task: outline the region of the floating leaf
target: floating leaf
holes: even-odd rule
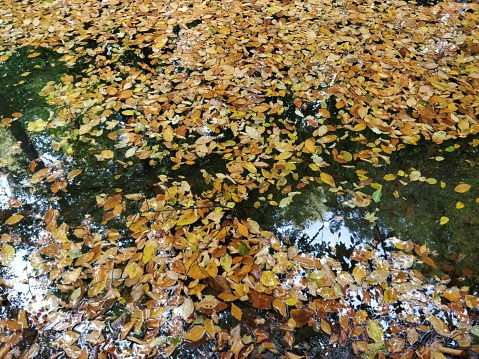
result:
[[[272,271],[263,271],[259,282],[265,286],[274,286],[279,284],[280,282],[278,278],[276,276]]]
[[[151,241],[147,243],[143,250],[143,259],[142,259],[144,263],[148,263],[153,256],[156,255],[156,251],[158,246],[158,242],[156,241]]]
[[[8,244],[4,243],[2,246],[0,253],[0,263],[4,266],[8,266],[11,264],[15,257],[15,248]]]
[[[183,319],[187,319],[194,313],[195,307],[193,300],[189,298],[186,298],[180,307],[180,315],[181,315]]]
[[[220,260],[220,264],[224,270],[228,272],[231,268],[232,262],[232,257],[227,253],[221,257]]]
[[[15,214],[11,216],[4,222],[7,224],[11,225],[16,223],[20,221],[23,217],[23,215],[19,214]]]
[[[324,172],[321,172],[320,175],[321,180],[325,183],[333,187],[335,187],[335,183],[333,177],[330,175]]]
[[[183,338],[190,341],[195,342],[201,339],[204,335],[206,331],[206,329],[204,326],[196,325],[198,326],[193,326],[184,336]]]
[[[177,222],[177,226],[185,226],[194,223],[198,220],[199,217],[196,212],[192,210],[188,210],[181,216],[180,217]]]
[[[379,203],[381,200],[382,195],[382,191],[383,190],[379,189],[375,191],[374,191],[372,195],[373,200],[377,203]]]
[[[435,331],[439,334],[443,336],[448,336],[450,333],[449,327],[447,325],[444,321],[435,316],[433,316],[431,315],[428,319],[431,323]]]
[[[218,299],[211,295],[206,295],[201,301],[197,303],[198,308],[206,309],[208,310],[213,309],[220,303]]]
[[[245,256],[248,255],[249,251],[249,247],[243,242],[239,242],[238,245],[238,251],[241,256]]]
[[[449,218],[444,216],[443,215],[440,219],[440,225],[443,225],[449,222]]]
[[[281,299],[275,298],[272,304],[274,309],[275,308],[285,319],[287,315],[285,301]]]
[[[292,201],[292,197],[288,197],[290,196],[284,198],[280,201],[279,206],[281,208],[288,206]]]
[[[468,191],[471,187],[471,185],[464,183],[459,183],[454,189],[454,191],[460,193],[464,193]]]
[[[240,308],[233,303],[231,305],[231,312],[233,315],[235,319],[240,320],[242,319],[242,312]]]
[[[367,325],[367,329],[369,337],[375,341],[377,343],[379,343],[383,341],[384,337],[384,333],[381,327],[377,322],[372,320],[368,320]]]

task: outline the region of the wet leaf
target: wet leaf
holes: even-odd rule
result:
[[[241,320],[242,318],[242,312],[240,308],[233,303],[231,305],[231,313],[232,313],[234,318],[238,320]]]
[[[15,257],[15,248],[8,244],[4,243],[2,246],[0,254],[0,263],[4,266],[9,266],[13,261]]]
[[[203,326],[198,325],[194,326],[185,334],[183,338],[186,340],[188,340],[194,342],[199,341],[204,335],[206,331],[206,328]]]
[[[244,256],[248,255],[249,251],[249,249],[247,245],[243,242],[239,242],[238,245],[238,252],[240,256]]]
[[[180,307],[180,315],[181,315],[183,319],[187,319],[194,313],[195,307],[193,300],[189,298],[186,298]]]
[[[332,333],[332,330],[330,325],[326,320],[322,319],[321,320],[320,326],[322,331],[329,335],[333,334]]]
[[[188,210],[190,211],[186,211],[183,215],[181,215],[177,222],[177,226],[185,226],[194,223],[198,220],[199,216],[194,212],[196,211]]]
[[[382,195],[382,191],[383,190],[379,189],[375,191],[374,191],[372,195],[373,200],[377,203],[379,203],[381,200]]]
[[[464,193],[470,190],[471,186],[471,185],[464,183],[459,183],[454,189],[454,191],[460,193]]]
[[[279,279],[276,276],[272,271],[263,271],[259,282],[265,286],[275,286],[279,284],[280,283]]]
[[[7,224],[11,225],[16,223],[20,221],[23,217],[23,215],[19,214],[15,214],[11,216],[4,222]]]
[[[143,250],[143,259],[142,257],[143,263],[148,263],[152,257],[154,257],[156,254],[158,243],[157,241],[149,241],[146,245]]]
[[[375,341],[373,342],[379,343],[383,342],[384,337],[384,333],[381,327],[377,322],[372,320],[368,320],[367,325],[366,325],[369,337]]]
[[[443,215],[440,219],[439,223],[441,224],[439,225],[443,225],[449,222],[449,218],[444,216]]]
[[[274,308],[284,317],[288,316],[287,315],[285,302],[282,300],[277,298],[275,299],[274,300],[272,304]]]
[[[211,295],[206,295],[201,301],[197,303],[198,308],[206,309],[209,310],[214,308],[220,303],[218,299]]]
[[[227,253],[221,257],[220,260],[220,264],[223,269],[228,272],[231,268],[232,262],[232,257]]]
[[[435,316],[430,316],[428,319],[431,323],[435,331],[439,334],[444,336],[448,336],[450,333],[449,327],[447,325],[444,321]]]
[[[333,187],[335,187],[335,183],[333,177],[330,175],[324,172],[321,172],[320,175],[321,180],[325,183]]]

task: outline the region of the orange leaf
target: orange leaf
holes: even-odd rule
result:
[[[195,342],[201,339],[205,333],[206,332],[206,328],[203,326],[193,326],[184,336],[184,338],[185,340],[189,340]]]
[[[464,193],[468,191],[471,187],[471,185],[464,183],[459,183],[454,189],[454,191],[460,193]]]
[[[231,312],[233,315],[235,319],[240,320],[242,319],[242,312],[240,308],[233,303],[231,305]]]
[[[287,316],[286,309],[285,301],[277,298],[273,301],[272,306],[284,317],[286,317]]]

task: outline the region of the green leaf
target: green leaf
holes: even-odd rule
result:
[[[241,242],[239,242],[238,247],[238,251],[241,256],[245,256],[249,253],[249,249],[247,245],[245,243]]]
[[[372,199],[377,203],[379,203],[381,200],[382,194],[382,190],[380,189],[376,190],[372,195]]]
[[[292,197],[286,197],[284,198],[280,201],[279,206],[280,208],[288,206],[291,202],[292,201]]]

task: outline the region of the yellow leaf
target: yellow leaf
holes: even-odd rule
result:
[[[237,227],[239,234],[240,234],[245,237],[247,237],[249,236],[249,232],[246,226],[239,222],[238,223],[238,229]]]
[[[76,170],[72,170],[68,175],[67,178],[70,179],[71,179],[77,176],[82,173],[82,170],[80,169],[74,169]]]
[[[369,320],[367,324],[367,329],[369,337],[375,341],[376,343],[381,342],[383,341],[384,335],[383,331],[380,325],[376,322],[372,320]]]
[[[231,305],[231,312],[233,315],[235,319],[240,320],[242,319],[242,312],[240,308],[233,303]]]
[[[23,217],[24,216],[19,214],[15,214],[11,216],[4,222],[7,224],[14,224],[20,221]]]
[[[348,162],[352,160],[352,156],[351,153],[350,153],[346,151],[341,151],[341,152],[337,157],[344,160],[344,161]]]
[[[167,142],[172,142],[174,138],[174,134],[173,129],[169,126],[168,126],[163,129],[163,139]]]
[[[82,271],[82,267],[78,267],[76,268],[65,272],[64,271],[62,275],[63,281],[66,284],[71,284],[76,282],[80,275]]]
[[[231,268],[232,262],[232,257],[227,253],[220,258],[220,264],[224,270],[228,272]]]
[[[330,175],[324,172],[321,172],[320,175],[321,180],[325,183],[333,187],[335,187],[335,183],[333,177]]]
[[[191,224],[197,221],[199,217],[198,216],[195,212],[195,211],[190,210],[188,211],[187,211],[178,219],[177,226],[183,226]]]
[[[290,152],[284,152],[280,153],[277,157],[276,155],[276,160],[283,160],[287,159],[292,156],[292,153]]]
[[[444,225],[444,224],[448,223],[449,219],[448,217],[442,216],[440,219],[440,225]]]
[[[362,281],[366,276],[366,271],[365,267],[361,264],[359,264],[354,267],[353,272],[352,274],[356,282],[360,285],[361,285]]]
[[[0,262],[3,266],[7,266],[14,260],[15,254],[15,249],[11,245],[4,243],[2,246],[0,253]]]
[[[433,351],[431,354],[432,359],[447,359],[447,357],[443,354],[440,352]]]
[[[29,122],[27,126],[27,130],[33,132],[38,132],[42,131],[47,127],[48,123],[42,119],[40,118],[33,122]]]
[[[253,163],[249,162],[245,162],[244,164],[244,168],[245,168],[251,173],[257,173],[257,169],[254,165]]]
[[[206,332],[206,328],[203,326],[196,325],[198,326],[194,326],[184,335],[184,339],[187,340],[189,340],[195,342],[201,339],[205,333]]]
[[[141,267],[140,268],[136,262],[129,262],[125,268],[125,271],[128,275],[132,279],[143,274],[143,270]]]
[[[471,187],[471,185],[464,183],[460,183],[455,187],[454,191],[460,193],[464,193],[468,191]]]
[[[276,276],[272,271],[263,271],[259,282],[265,286],[274,286],[279,284],[280,282],[278,278]]]
[[[128,158],[133,156],[136,152],[136,148],[134,147],[133,147],[129,149],[125,152],[125,157]]]
[[[88,290],[88,296],[92,297],[97,295],[98,294],[105,288],[106,282],[104,280],[97,283],[92,287]]]
[[[122,111],[122,114],[127,116],[131,116],[134,115],[134,111],[132,110],[126,110]]]
[[[150,260],[156,253],[158,242],[156,241],[149,241],[145,246],[143,250],[143,259],[142,257],[143,263],[148,263]]]
[[[307,153],[315,153],[316,149],[316,140],[313,138],[309,138],[305,141],[304,146],[302,152]]]
[[[464,203],[459,201],[456,203],[456,209],[460,209],[464,208]]]
[[[387,181],[391,181],[395,179],[397,177],[393,174],[388,174],[384,176],[383,179]]]

